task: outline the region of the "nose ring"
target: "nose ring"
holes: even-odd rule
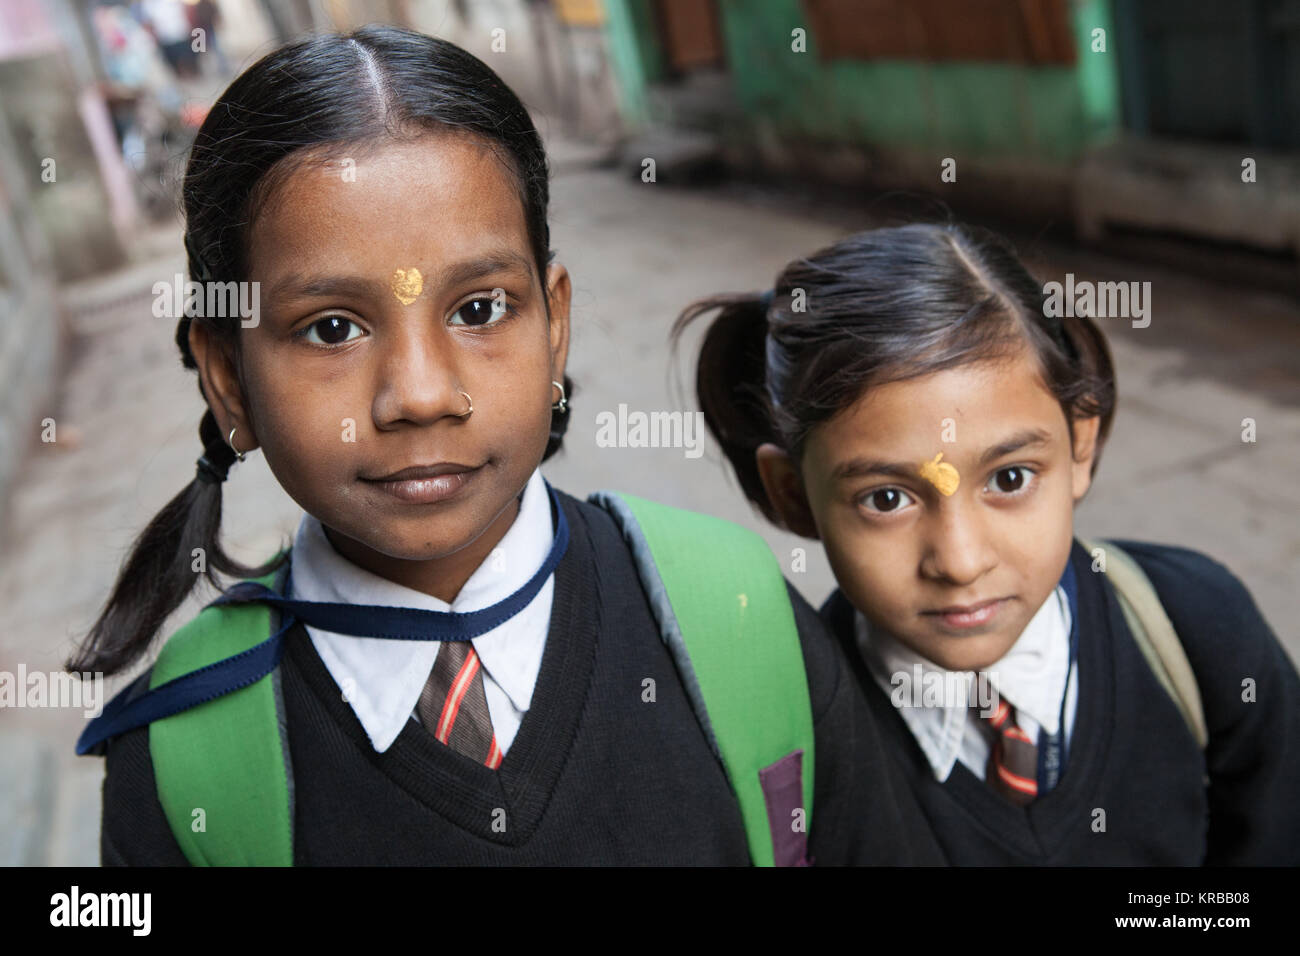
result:
[[[467,418],[471,415],[474,410],[472,400],[468,393],[462,390],[459,393],[466,398],[468,405],[467,411],[456,416],[456,417]]]

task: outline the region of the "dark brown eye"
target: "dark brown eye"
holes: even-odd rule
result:
[[[868,510],[884,513],[893,512],[904,506],[906,502],[910,500],[906,493],[896,488],[884,488],[871,492],[862,499]]]
[[[483,297],[471,300],[460,307],[453,315],[453,319],[460,319],[459,323],[454,320],[452,324],[472,326],[482,326],[491,324],[505,316],[509,309],[504,302],[493,298]]]
[[[357,328],[356,323],[342,316],[329,316],[312,323],[305,331],[306,340],[325,345],[336,345],[356,337],[349,334],[350,329]]]
[[[1024,470],[1018,467],[1000,469],[995,476],[995,482],[998,490],[1007,493],[1014,493],[1022,489],[1026,482],[1026,478]]]
[[[883,491],[875,492],[871,495],[871,503],[877,510],[884,511],[890,511],[895,509],[901,500],[896,490],[888,489]]]

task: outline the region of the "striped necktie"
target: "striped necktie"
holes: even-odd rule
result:
[[[997,732],[986,769],[986,782],[996,791],[1018,806],[1024,806],[1034,800],[1038,792],[1037,779],[1038,747],[1016,723],[1014,708],[1004,699],[999,699],[997,711],[990,717],[983,717]]]
[[[417,712],[422,723],[440,742],[492,769],[499,767],[503,757],[493,731],[485,694],[481,663],[470,641],[443,641],[434,665],[417,704]]]

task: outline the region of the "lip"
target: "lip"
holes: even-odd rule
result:
[[[955,605],[921,612],[924,616],[936,618],[948,629],[957,630],[972,629],[987,626],[997,617],[1008,598],[996,598],[967,605]]]
[[[482,466],[472,466],[456,463],[445,462],[436,464],[410,466],[383,476],[373,478],[361,477],[365,482],[404,502],[415,504],[430,504],[444,501],[458,494],[480,470]]]
[[[471,466],[452,462],[442,462],[428,465],[419,465],[409,466],[398,471],[375,477],[362,476],[363,480],[374,482],[386,482],[423,479],[438,477],[443,475],[468,472],[476,470],[475,466]]]

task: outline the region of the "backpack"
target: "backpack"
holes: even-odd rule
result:
[[[1102,551],[1105,558],[1105,573],[1113,588],[1130,631],[1148,665],[1177,707],[1199,747],[1204,750],[1208,741],[1208,732],[1197,682],[1186,654],[1151,582],[1136,560],[1113,541],[1079,539],[1081,545],[1092,554]]]
[[[761,536],[727,521],[612,492],[596,492],[589,500],[611,514],[628,546],[655,619],[709,745],[722,764],[739,805],[753,864],[807,866],[807,834],[812,818],[814,755],[811,707],[798,631],[781,569]],[[293,865],[293,775],[288,746],[277,652],[273,670],[243,687],[213,685],[179,711],[150,716],[149,743],[159,799],[180,849],[193,865]],[[274,624],[268,604],[211,604],[171,636],[160,652],[150,678],[150,691],[181,677],[192,678],[234,657],[264,653]],[[90,752],[109,736],[103,725],[114,718],[125,691],[82,733],[77,753]],[[274,590],[278,572],[257,580]]]

